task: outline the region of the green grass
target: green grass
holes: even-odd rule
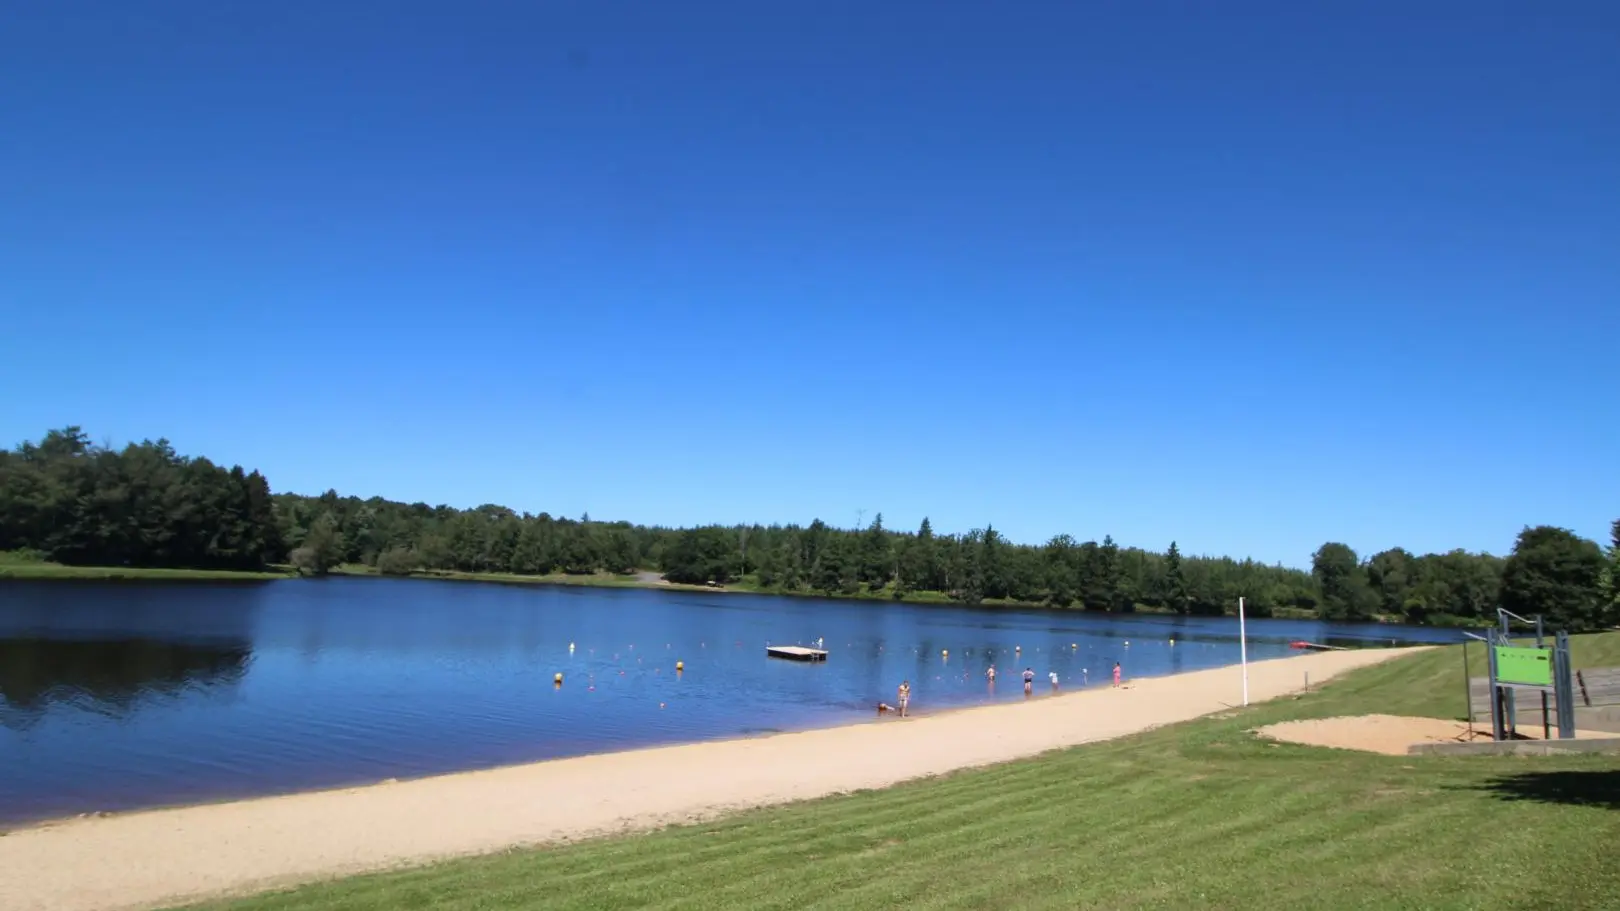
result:
[[[559,573],[539,575],[441,570],[414,570],[408,576],[396,577],[510,584],[659,589],[727,593],[743,593],[850,600],[895,601],[900,603],[968,606],[944,593],[932,591],[910,591],[896,598],[892,585],[874,589],[864,585],[855,593],[829,593],[821,591],[791,590],[759,585],[757,577],[749,575],[722,586],[680,584],[647,580],[639,574],[594,573],[574,575]],[[44,562],[16,552],[0,552],[0,579],[192,580],[271,579],[300,575],[292,565],[272,566],[270,572],[248,572],[122,567],[76,567]],[[377,577],[382,575],[375,566],[360,564],[343,564],[330,570],[328,575]],[[1007,599],[986,599],[974,606],[1046,609],[1050,605]],[[1318,619],[1314,611],[1282,606],[1269,616],[1282,619]],[[1171,614],[1169,609],[1139,603],[1133,607],[1136,613]],[[1484,621],[1454,620],[1436,625],[1479,626]],[[1404,622],[1402,617],[1379,617],[1382,622]],[[1081,611],[1078,606],[1067,609]]]
[[[242,581],[286,578],[287,572],[250,572],[162,568],[73,566],[44,561],[27,553],[11,552],[0,552],[0,580],[108,580],[197,581]]]
[[[405,578],[529,585],[563,585],[589,587],[632,588],[670,588],[680,590],[717,590],[710,587],[646,582],[634,574],[597,573],[575,575],[556,573],[543,575],[481,572],[468,572],[449,570],[414,570]],[[364,564],[343,564],[331,570],[329,575],[358,576],[383,576],[376,567]]]
[[[1020,908],[1598,909],[1620,907],[1620,869],[1612,855],[1620,840],[1620,762],[1614,757],[1392,757],[1263,742],[1247,732],[1256,726],[1288,719],[1381,712],[1453,717],[1462,712],[1460,653],[1452,647],[1414,655],[1356,673],[1309,694],[1118,740],[887,789],[745,813],[715,823],[446,863],[411,871],[371,875],[203,907],[225,911],[380,911],[419,908],[471,911],[523,909],[909,909]],[[1620,664],[1620,633],[1575,638],[1577,666]]]

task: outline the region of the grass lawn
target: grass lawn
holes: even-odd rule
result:
[[[1464,701],[1459,652],[1449,647],[1367,669],[1306,695],[1110,742],[888,789],[745,813],[715,823],[453,862],[417,870],[366,876],[204,907],[233,911],[345,911],[659,908],[723,911],[781,908],[874,909],[1274,908],[1367,909],[1620,909],[1620,758],[1596,756],[1517,758],[1393,757],[1262,742],[1245,732],[1255,726],[1287,719],[1378,712],[1460,718]],[[1620,632],[1576,638],[1576,666],[1620,666]]]
[[[528,585],[563,585],[589,587],[628,588],[667,588],[698,590],[709,590],[702,586],[673,585],[646,581],[637,574],[620,574],[601,572],[585,574],[526,574],[458,571],[454,570],[414,570],[407,576],[391,576],[387,578],[404,578]],[[385,576],[375,567],[364,564],[343,564],[330,570],[330,575],[380,577]]]
[[[256,572],[127,567],[99,567],[73,566],[34,560],[5,558],[9,555],[0,555],[0,580],[92,580],[213,581],[246,581],[279,579],[286,578],[288,574],[283,572]]]

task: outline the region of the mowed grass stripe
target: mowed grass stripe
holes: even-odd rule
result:
[[[768,810],[755,811],[736,821],[687,830],[690,838],[702,841],[700,848],[680,850],[685,845],[671,844],[668,849],[676,849],[673,862],[684,864],[710,859],[723,865],[735,865],[739,841],[746,842],[749,857],[767,860],[786,853],[797,856],[834,855],[863,846],[872,838],[871,831],[910,826],[918,838],[931,831],[945,833],[959,829],[966,821],[1011,811],[1010,803],[1044,800],[1048,789],[1055,792],[1063,787],[1062,782],[1041,783],[1039,788],[989,786],[979,789],[963,788],[936,798],[932,792],[910,788],[889,792],[871,792],[876,808],[855,818],[844,812],[841,798],[830,798],[801,806],[800,812],[788,816]],[[635,850],[645,851],[649,843],[644,839],[625,842]],[[622,876],[644,871],[619,865],[613,872]],[[1040,782],[1039,776],[1019,775],[1033,784]],[[668,863],[669,858],[645,859],[653,863]]]
[[[750,841],[743,850],[728,844],[728,854],[705,871],[710,879],[727,884],[705,892],[708,901],[739,899],[763,900],[778,887],[778,870],[799,869],[809,863],[817,863],[817,881],[824,888],[869,874],[874,853],[886,853],[883,849],[896,845],[934,857],[965,839],[977,839],[981,830],[989,831],[1006,818],[1015,818],[1034,807],[1053,802],[1067,787],[1063,782],[1053,782],[1020,790],[962,791],[919,807],[911,800],[881,816],[818,815],[787,819],[780,836],[764,846]]]
[[[670,831],[674,841],[655,845],[647,837],[605,841],[593,845],[613,849],[595,853],[588,859],[577,857],[567,848],[545,850],[533,856],[535,869],[491,871],[488,889],[523,888],[539,875],[559,895],[613,894],[624,891],[642,892],[642,881],[660,881],[702,867],[707,877],[725,879],[752,865],[792,863],[805,856],[835,856],[865,845],[873,828],[909,827],[913,833],[933,831],[947,836],[972,818],[997,818],[1011,801],[1039,803],[1070,788],[1066,782],[1046,782],[1037,790],[1005,786],[1005,782],[1041,782],[1038,771],[1009,766],[981,772],[992,780],[984,787],[964,781],[943,801],[917,788],[946,781],[938,778],[864,795],[879,802],[880,811],[851,819],[833,797],[802,806],[807,812],[786,817],[758,810],[732,821]],[[422,887],[417,870],[398,882],[403,902]],[[387,874],[351,880],[355,887],[369,886]],[[470,864],[499,866],[503,858],[480,858]],[[395,900],[379,894],[369,898],[385,906]],[[736,841],[746,841],[746,849],[739,850]],[[293,895],[277,896],[287,902]],[[266,907],[291,907],[278,903]]]
[[[1358,672],[1313,693],[1119,740],[874,791],[747,813],[709,824],[443,864],[425,870],[370,876],[210,907],[240,911],[375,911],[430,907],[447,911],[510,911],[514,909],[741,909],[1191,908],[1620,908],[1620,875],[1608,854],[1620,843],[1620,762],[1611,757],[1549,757],[1530,760],[1394,757],[1266,743],[1247,732],[1257,726],[1291,718],[1396,711],[1453,718],[1462,712],[1460,655],[1453,649],[1415,655]],[[1493,781],[1548,772],[1568,773],[1594,794],[1588,806],[1560,798],[1504,801]],[[1620,634],[1576,639],[1578,665],[1620,666]]]

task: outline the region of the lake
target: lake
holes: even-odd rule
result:
[[[929,606],[733,594],[352,578],[227,584],[0,582],[0,824],[363,783],[658,744],[750,735],[871,720],[902,679],[911,680],[916,713],[1023,697],[1018,675],[1026,665],[1038,674],[1036,694],[1051,693],[1047,672],[1056,672],[1064,689],[1105,684],[1116,660],[1128,678],[1176,673],[1237,663],[1236,619]],[[1458,641],[1457,632],[1413,627],[1256,619],[1249,624],[1251,660],[1289,655],[1296,639],[1348,645]],[[820,636],[831,654],[828,662],[809,664],[766,658],[765,644],[810,644]],[[993,660],[1002,674],[995,688],[985,684],[984,669]]]

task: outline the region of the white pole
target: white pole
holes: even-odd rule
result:
[[[1244,605],[1244,598],[1239,597],[1240,644],[1240,658],[1242,669],[1243,705],[1248,707],[1249,701],[1249,692],[1246,653],[1246,623]]]

